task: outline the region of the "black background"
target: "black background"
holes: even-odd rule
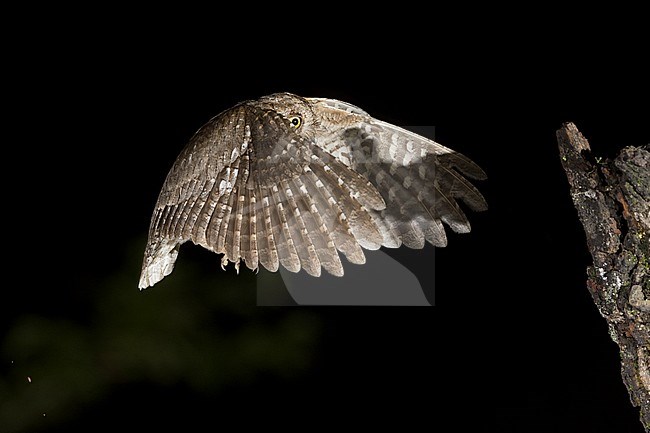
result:
[[[467,155],[487,171],[489,180],[477,184],[488,200],[489,212],[469,215],[474,229],[470,235],[450,235],[449,247],[435,252],[436,308],[312,308],[304,310],[320,324],[309,365],[299,375],[263,376],[221,389],[196,390],[186,384],[132,377],[113,386],[101,399],[88,399],[78,410],[30,424],[39,431],[114,428],[127,424],[151,428],[209,422],[215,429],[227,423],[281,425],[323,425],[426,425],[440,431],[561,432],[636,432],[642,430],[620,377],[618,352],[585,287],[585,270],[590,261],[558,156],[555,133],[564,121],[573,121],[590,141],[594,154],[612,158],[622,146],[648,144],[648,86],[640,63],[645,53],[633,46],[634,34],[615,41],[593,29],[550,41],[561,18],[537,27],[524,22],[507,29],[489,26],[471,38],[461,28],[445,33],[424,21],[398,32],[376,30],[362,14],[338,22],[346,31],[318,28],[325,37],[311,40],[296,30],[274,31],[262,25],[257,43],[237,38],[230,31],[192,37],[171,23],[157,26],[156,32],[139,31],[139,21],[61,28],[22,48],[16,45],[7,87],[10,109],[5,164],[5,211],[14,225],[8,229],[9,268],[20,278],[4,288],[7,310],[0,319],[7,336],[22,316],[63,318],[80,324],[94,321],[89,307],[103,283],[135,257],[126,251],[143,248],[150,215],[164,177],[183,145],[206,120],[240,101],[279,91],[340,99],[361,107],[376,117],[398,125],[435,125],[437,141]],[[194,262],[202,274],[220,274],[217,257],[188,246],[182,250],[178,264]],[[139,255],[123,292],[138,298]],[[173,283],[176,272],[162,286],[147,290],[148,299],[160,292],[188,290]],[[10,353],[5,349],[2,369],[8,378],[18,375]],[[192,292],[220,291],[218,284],[193,286]],[[353,24],[367,33],[348,33]],[[271,314],[260,306],[252,314]],[[278,307],[272,314],[281,317],[286,311]],[[429,246],[418,257],[431,257]]]

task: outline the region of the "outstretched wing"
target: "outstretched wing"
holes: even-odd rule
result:
[[[241,259],[251,270],[261,265],[274,272],[281,265],[294,273],[302,269],[314,276],[320,275],[321,267],[335,275],[344,274],[338,252],[342,252],[352,263],[365,263],[362,248],[377,250],[380,246],[422,248],[426,240],[436,246],[447,245],[444,223],[457,232],[468,232],[471,226],[457,201],[461,201],[477,212],[487,208],[484,198],[466,178],[485,179],[485,173],[468,158],[431,140],[374,118],[354,105],[327,99],[306,99],[284,94],[274,96],[308,102],[313,116],[310,134],[298,131],[263,98],[239,104],[215,117],[199,130],[178,157],[164,183],[152,217],[139,286],[145,288],[158,282],[172,271],[180,244],[190,241],[222,255],[222,266],[232,260],[238,270]]]
[[[232,188],[239,178],[239,167],[246,154],[250,139],[250,128],[247,124],[248,113],[245,106],[239,105],[216,116],[199,129],[177,158],[167,176],[160,193],[152,216],[139,285],[141,289],[152,285],[161,280],[172,271],[181,244],[193,237],[206,236],[208,229],[212,231],[219,226],[217,219],[223,216],[230,200]]]
[[[354,263],[363,263],[365,259],[359,245],[369,249],[379,249],[383,239],[369,211],[383,209],[385,205],[381,195],[368,180],[309,140],[295,133],[288,121],[274,111],[244,103],[222,113],[211,120],[198,131],[178,157],[165,181],[152,217],[139,286],[145,288],[161,280],[171,272],[181,244],[190,241],[217,253],[223,253],[222,265],[232,260],[238,268],[241,258],[249,269],[257,269],[259,264],[274,272],[280,264],[295,273],[303,268],[311,275],[320,276],[321,266],[334,275],[342,275],[343,271],[337,250]]]
[[[468,181],[467,177],[479,180],[485,179],[486,175],[480,167],[463,155],[422,136],[388,123],[373,118],[358,108],[339,101],[313,98],[317,110],[328,113],[323,118],[336,120],[342,116],[355,121],[329,123],[324,126],[330,131],[319,144],[368,180],[376,187],[386,202],[386,208],[382,210],[368,210],[383,236],[382,246],[397,247],[403,244],[411,248],[423,248],[425,241],[437,246],[445,246],[448,242],[442,222],[456,232],[465,233],[470,231],[470,224],[458,203],[459,199],[475,212],[487,209],[486,201],[479,191]]]

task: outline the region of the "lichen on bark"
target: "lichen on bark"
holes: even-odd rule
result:
[[[587,245],[593,259],[593,265],[587,269],[587,286],[599,311],[608,323],[611,337],[619,346],[621,358],[621,372],[633,405],[640,408],[640,417],[646,431],[650,431],[650,147],[625,147],[614,160],[604,160],[593,156],[588,142],[573,123],[566,123],[556,132],[561,160],[569,182],[572,199],[586,234]]]

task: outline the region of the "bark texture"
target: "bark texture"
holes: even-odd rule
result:
[[[593,259],[593,265],[587,269],[587,287],[601,314],[607,320],[610,335],[620,348],[622,377],[634,406],[640,407],[640,417],[646,431],[650,431],[650,146],[640,148],[630,147],[623,148],[614,160],[603,160],[592,155],[589,143],[573,123],[566,123],[557,132],[560,157],[570,185],[571,196],[586,234],[588,247]]]

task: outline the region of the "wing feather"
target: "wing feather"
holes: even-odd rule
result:
[[[344,254],[350,263],[359,264],[365,264],[365,256],[351,229],[348,218],[330,192],[310,168],[306,167],[305,172],[306,176],[302,179],[309,194],[313,199],[334,242],[337,250]]]
[[[346,210],[343,214],[346,219],[355,238],[360,245],[367,249],[374,250],[379,249],[383,240],[382,236],[369,214],[368,210],[352,197],[349,190],[344,183],[340,184],[339,179],[328,165],[312,164],[310,168],[341,208]]]
[[[462,174],[478,179],[485,179],[485,173],[473,162],[464,156],[431,140],[390,124],[367,117],[354,128],[348,127],[341,136],[346,142],[352,156],[350,164],[376,187],[386,202],[386,209],[372,214],[376,224],[383,236],[382,246],[393,247],[403,244],[412,248],[421,248],[425,240],[436,246],[446,246],[447,240],[442,221],[456,232],[465,233],[470,231],[470,225],[457,200],[461,200],[473,210],[485,210],[487,206],[484,197]],[[327,143],[333,149],[341,145]]]
[[[211,250],[218,253],[223,251],[218,250],[217,245],[220,232],[220,228],[225,217],[231,195],[231,191],[225,191],[220,194],[215,209],[207,225],[206,232],[206,247]]]
[[[256,220],[259,257],[260,263],[267,269],[272,272],[278,271],[279,265],[279,256],[276,244],[275,236],[273,230],[273,223],[271,207],[271,200],[268,193],[268,189],[262,190],[258,185],[256,190],[258,198],[260,196],[260,203],[261,211],[257,212],[257,222]]]
[[[254,216],[254,211],[250,207],[250,189],[245,186],[242,191],[242,203],[243,209],[241,215],[241,230],[240,247],[241,257],[248,268],[253,270],[252,261],[253,248],[251,242],[251,230],[250,221],[252,212]]]
[[[343,269],[334,242],[331,238],[326,224],[321,214],[322,210],[317,205],[315,200],[308,190],[303,179],[305,175],[293,179],[292,189],[295,197],[299,197],[298,203],[302,205],[302,212],[303,218],[307,232],[313,244],[319,260],[322,267],[330,273],[336,276],[343,276]]]
[[[239,173],[236,185],[235,196],[235,212],[232,216],[228,229],[227,236],[231,236],[231,240],[228,244],[226,251],[226,257],[237,264],[237,271],[239,261],[241,257],[242,233],[242,226],[244,223],[244,217],[247,216],[246,205],[246,182],[248,181],[249,169],[249,159],[247,154],[243,154],[240,158],[238,169]]]
[[[231,224],[231,219],[233,208],[235,205],[237,196],[236,191],[233,191],[228,195],[228,199],[224,206],[224,211],[222,220],[217,230],[216,243],[213,250],[218,253],[224,253],[226,256],[226,260],[228,257],[228,252],[231,251],[233,233],[234,235],[234,230],[228,230],[228,228]]]
[[[188,239],[192,238],[193,231],[198,226],[197,222],[202,213],[203,209],[208,201],[208,199],[212,192],[215,182],[213,178],[203,183],[203,187],[189,211],[188,216],[180,236],[184,239]]]
[[[300,210],[294,196],[295,192],[291,188],[286,180],[280,182],[280,195],[284,198],[286,205],[286,213],[289,219],[288,224],[291,234],[302,268],[309,274],[313,276],[320,276],[321,270],[321,265],[310,237],[303,217],[304,213]]]
[[[292,272],[298,272],[300,269],[300,262],[294,244],[289,227],[285,210],[285,204],[277,185],[273,185],[269,194],[271,211],[272,230],[274,238],[276,242],[278,256],[280,263],[288,270]]]
[[[220,197],[218,190],[218,186],[224,178],[219,178],[218,180],[215,178],[210,180],[210,188],[207,192],[207,197],[205,203],[199,211],[197,218],[191,230],[190,236],[194,241],[197,244],[209,249],[206,233],[207,233],[208,226],[215,211]]]
[[[233,261],[237,262],[240,258],[242,235],[243,214],[245,205],[245,192],[238,189],[236,197],[236,205],[235,212],[233,215],[228,229],[229,231],[228,235],[232,234],[232,239],[226,252],[226,256]]]

